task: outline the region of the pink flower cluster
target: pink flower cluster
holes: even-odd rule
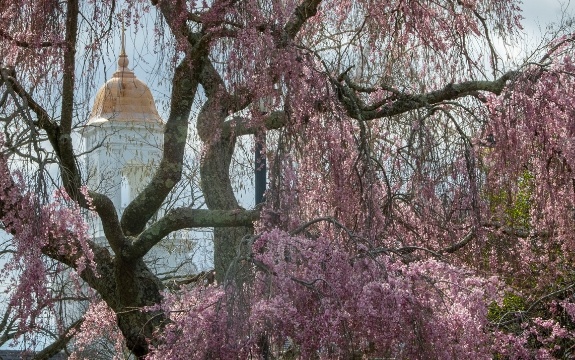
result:
[[[243,291],[249,293],[246,303],[234,305],[234,311],[230,311],[230,303],[236,300],[238,289],[211,287],[199,287],[178,296],[168,295],[164,306],[172,320],[162,338],[165,344],[159,347],[151,358],[161,358],[167,355],[175,359],[213,357],[227,359],[273,351],[276,355],[290,348],[303,358],[318,357],[328,359],[358,356],[416,358],[424,353],[434,358],[455,359],[466,356],[488,359],[492,354],[486,319],[486,305],[495,294],[494,282],[473,276],[469,271],[432,260],[416,262],[408,264],[363,250],[353,254],[330,239],[323,237],[312,239],[301,236],[293,236],[279,230],[273,230],[260,235],[254,244],[253,261],[258,270],[255,279]]]
[[[116,314],[108,306],[104,301],[100,300],[92,303],[84,314],[82,323],[74,338],[74,351],[69,359],[84,359],[83,353],[87,347],[94,344],[95,340],[106,341],[113,345],[115,352],[114,360],[125,358],[122,356],[125,346],[123,336],[117,325]],[[95,346],[101,346],[104,344],[99,344]]]
[[[56,271],[47,269],[48,259],[43,255],[46,249],[57,249],[53,256],[61,256],[69,258],[79,272],[84,271],[88,265],[93,272],[96,268],[89,242],[86,224],[78,206],[72,203],[61,190],[56,191],[52,202],[41,205],[37,196],[27,191],[18,173],[11,173],[4,157],[0,155],[0,219],[7,235],[11,237],[12,255],[3,266],[1,273],[6,280],[9,287],[10,304],[15,310],[22,331],[37,328],[46,317],[41,312],[49,311],[52,303],[57,295],[48,291],[64,267],[56,267]]]

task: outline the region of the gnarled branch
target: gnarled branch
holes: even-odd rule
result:
[[[167,214],[139,235],[133,243],[126,256],[130,258],[136,258],[144,256],[147,252],[163,238],[172,232],[181,229],[203,227],[227,227],[250,226],[259,218],[259,211],[255,210],[219,210],[193,209],[185,207],[172,210]]]
[[[480,91],[491,92],[489,93],[500,94],[503,90],[507,82],[517,76],[520,73],[516,71],[510,71],[493,81],[468,81],[455,84],[449,84],[438,90],[420,94],[394,94],[393,99],[387,99],[373,104],[367,105],[360,102],[358,95],[358,87],[349,84],[345,84],[332,78],[332,83],[338,91],[340,101],[346,110],[349,116],[356,119],[365,121],[397,115],[445,101],[452,100],[475,94]]]

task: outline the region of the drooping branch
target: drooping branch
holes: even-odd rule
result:
[[[206,90],[208,97],[217,95],[220,99],[219,101],[225,108],[225,110],[233,113],[247,106],[250,101],[250,94],[232,96],[226,92],[224,82],[210,63],[209,63],[204,66],[204,71],[202,84]],[[322,0],[304,0],[301,4],[296,7],[290,18],[283,28],[283,32],[284,36],[279,36],[283,39],[293,40],[308,19],[316,15]],[[250,121],[241,117],[236,117],[222,124],[221,134],[223,138],[228,138],[231,136],[238,136],[251,134],[255,134],[257,130],[253,125],[249,124]],[[287,122],[287,114],[282,111],[275,111],[264,118],[264,123],[267,129],[278,129],[284,126]],[[276,45],[281,47],[286,46],[287,42],[281,42]],[[238,98],[245,101],[238,101]],[[263,31],[265,27],[259,30]]]
[[[25,41],[19,40],[10,35],[6,30],[0,29],[0,37],[5,39],[15,44],[20,47],[27,48],[35,48],[58,47],[63,46],[64,43],[58,42],[44,41],[37,43],[32,43]]]
[[[259,219],[259,210],[219,210],[193,209],[185,207],[172,210],[161,219],[141,233],[133,243],[127,255],[130,258],[136,258],[144,256],[147,252],[163,238],[174,231],[190,228],[205,227],[228,227],[251,226],[253,222]]]
[[[68,132],[68,136],[62,135],[63,131],[61,126],[52,119],[48,113],[21,85],[16,79],[9,69],[4,68],[0,70],[2,75],[2,81],[23,100],[25,105],[35,114],[37,119],[31,125],[43,130],[46,132],[48,140],[53,148],[59,160],[60,169],[62,176],[63,182],[69,196],[85,208],[89,208],[89,203],[81,191],[80,173],[76,161],[76,157],[72,148],[70,132]],[[101,217],[105,233],[109,240],[113,248],[117,249],[121,245],[124,238],[122,235],[115,209],[110,199],[106,196],[102,194],[94,192],[90,192],[90,196],[95,210]]]
[[[67,345],[79,329],[85,319],[81,318],[76,321],[66,328],[62,335],[57,338],[54,342],[33,356],[32,360],[45,360],[49,359],[58,354],[61,350],[65,349]]]

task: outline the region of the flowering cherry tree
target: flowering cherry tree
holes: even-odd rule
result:
[[[76,273],[97,296],[75,334],[79,349],[102,331],[140,358],[441,358],[516,358],[572,356],[575,308],[572,260],[575,199],[573,103],[573,31],[566,24],[525,63],[509,67],[496,52],[496,42],[518,40],[521,16],[517,1],[340,0],[196,1],[175,0],[33,1],[0,2],[0,108],[3,134],[0,164],[0,218],[15,247],[14,256],[5,271],[20,271],[12,299],[24,323],[34,323],[42,301],[51,299],[46,269],[47,258]],[[89,188],[77,161],[80,155],[72,140],[75,127],[82,124],[92,80],[119,23],[130,24],[141,33],[152,33],[158,53],[172,60],[160,70],[170,81],[163,156],[153,178],[119,216],[110,198]],[[215,282],[169,288],[142,258],[175,230],[213,227]],[[254,209],[242,209],[234,191],[233,166],[243,158],[237,155],[238,142],[253,135],[262,140],[270,168],[265,202]],[[197,132],[199,183],[206,208],[175,207],[158,218],[154,216],[182,179],[190,126]],[[91,211],[102,220],[107,245],[98,244],[88,237],[81,212]],[[48,165],[57,166],[56,195],[47,196],[37,189],[50,189]]]

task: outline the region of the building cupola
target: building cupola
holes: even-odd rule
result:
[[[125,34],[122,30],[122,38],[121,51],[118,61],[118,67],[110,79],[98,90],[91,113],[88,120],[87,125],[100,125],[106,122],[155,123],[163,124],[163,122],[159,115],[151,92],[147,85],[136,77],[132,70],[128,68],[129,61],[125,51]]]
[[[133,71],[128,68],[129,61],[125,49],[125,35],[122,29],[121,50],[117,63],[119,67],[97,92],[91,113],[81,133],[84,152],[85,173],[88,187],[92,190],[107,195],[112,201],[119,214],[123,212],[124,207],[135,198],[152,177],[162,157],[164,123],[157,111],[151,91],[146,84],[135,76]],[[103,229],[99,222],[92,225],[96,238],[103,237]]]

